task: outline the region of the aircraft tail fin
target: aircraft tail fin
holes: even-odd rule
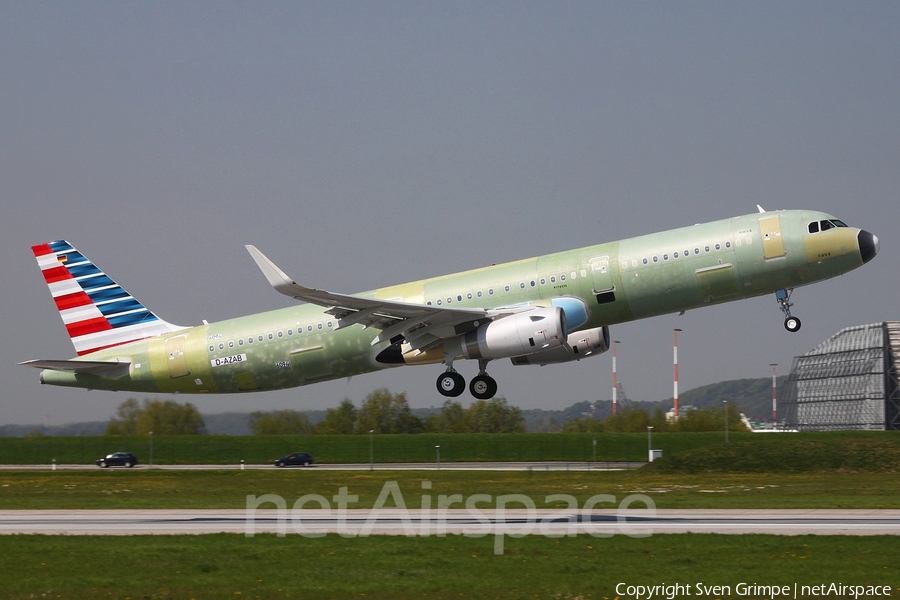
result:
[[[35,245],[32,249],[77,353],[81,356],[103,349],[179,330],[183,328],[162,320],[116,283],[65,240]]]

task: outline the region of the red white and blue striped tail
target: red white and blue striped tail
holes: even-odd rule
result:
[[[67,242],[60,240],[55,242],[36,245],[32,249],[78,355],[83,356],[99,350],[183,329],[159,318]]]

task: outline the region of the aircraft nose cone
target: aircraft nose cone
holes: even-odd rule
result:
[[[880,242],[878,237],[867,231],[861,230],[858,235],[858,243],[863,263],[866,263],[876,256],[880,249]]]

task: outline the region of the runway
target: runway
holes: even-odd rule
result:
[[[675,533],[761,534],[786,535],[900,535],[900,510],[684,510],[662,509],[566,511],[559,509],[446,509],[442,510],[364,509],[329,510],[305,509],[293,511],[288,508],[280,513],[277,509],[227,510],[0,510],[0,534],[101,535],[141,535],[225,533],[254,534],[269,533],[315,537],[329,532],[347,536],[388,535],[428,536],[441,534],[494,535],[544,535],[549,537],[580,534],[608,537],[612,535],[644,536]]]

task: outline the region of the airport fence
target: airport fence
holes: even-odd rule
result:
[[[423,434],[230,436],[224,435],[158,436],[0,437],[0,464],[90,464],[99,458],[116,451],[128,451],[138,456],[141,464],[156,464],[206,464],[227,465],[271,463],[275,458],[297,451],[310,452],[317,463],[368,463],[371,459],[376,463],[436,463],[439,448],[441,462],[533,462],[554,461],[592,463],[644,463],[648,457],[648,435],[641,433],[583,433],[567,434],[525,433],[521,434]],[[652,445],[666,456],[694,448],[723,443],[724,433],[707,432],[703,433],[661,433],[652,435]],[[747,435],[731,432],[732,438]]]

